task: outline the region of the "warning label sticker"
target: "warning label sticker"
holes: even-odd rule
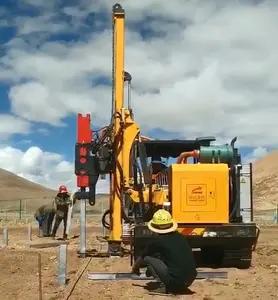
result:
[[[241,180],[241,183],[246,183],[246,181],[243,177]]]
[[[187,190],[187,205],[193,205],[191,206],[202,205],[206,205],[207,199],[207,186],[203,184],[199,185],[188,184],[186,188]]]

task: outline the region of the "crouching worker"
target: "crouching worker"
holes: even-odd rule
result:
[[[55,214],[55,208],[52,203],[47,205],[43,205],[38,208],[35,213],[34,216],[38,222],[39,223],[39,227],[42,232],[44,237],[49,237],[51,234],[51,230],[53,221]]]
[[[195,263],[192,250],[188,243],[187,238],[177,231],[177,223],[172,218],[171,214],[162,208],[153,215],[153,219],[148,224],[148,228],[153,232],[159,234],[153,237],[153,239],[145,250],[143,251],[134,264],[132,268],[132,273],[136,274],[140,274],[140,267],[146,265],[147,267],[146,276],[149,277],[153,276],[160,284],[159,288],[155,290],[155,294],[177,294],[184,293],[189,286],[193,283],[197,275]]]
[[[68,193],[67,187],[63,185],[61,185],[58,192],[57,196],[56,196],[54,201],[54,205],[56,209],[55,221],[51,235],[54,240],[59,227],[62,221],[64,226],[63,231],[63,240],[67,240],[68,236],[67,235],[67,227],[68,217],[69,207],[73,205],[74,205],[76,200],[74,196],[72,197],[70,193]]]

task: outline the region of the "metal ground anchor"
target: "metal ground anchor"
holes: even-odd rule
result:
[[[8,228],[4,228],[3,231],[3,246],[6,247],[8,246]]]
[[[93,280],[145,280],[149,281],[155,279],[152,277],[146,277],[145,274],[140,274],[140,276],[135,275],[131,273],[89,273],[88,275],[88,279]],[[217,279],[215,278],[222,279],[227,279],[228,277],[228,272],[222,272],[208,271],[210,272],[203,271],[199,271],[197,275],[196,279]]]
[[[62,286],[66,285],[67,279],[67,245],[65,244],[61,244],[57,251],[57,256],[58,278],[58,283],[61,287]]]

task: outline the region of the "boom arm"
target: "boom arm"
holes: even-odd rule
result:
[[[117,3],[113,8],[113,13],[114,31],[113,46],[114,54],[113,52],[114,66],[113,74],[114,80],[113,94],[114,98],[113,100],[114,106],[114,118],[113,120],[114,124],[113,139],[114,143],[115,169],[111,174],[111,183],[112,187],[111,191],[112,213],[112,228],[110,236],[110,240],[117,242],[121,242],[122,229],[121,220],[121,201],[123,196],[122,193],[121,188],[123,177],[122,171],[123,169],[123,137],[121,134],[121,126],[124,121],[123,115],[124,97],[124,39],[125,13],[122,7]]]
[[[78,141],[76,149],[75,173],[77,176],[77,185],[81,188],[81,192],[75,194],[78,199],[88,199],[91,205],[95,205],[95,187],[100,174],[110,174],[110,217],[111,221],[109,241],[109,252],[113,255],[119,255],[121,251],[122,233],[123,203],[124,195],[130,188],[131,149],[135,140],[139,139],[139,126],[133,120],[132,111],[128,100],[128,109],[125,108],[124,97],[124,84],[127,80],[130,88],[131,75],[124,71],[124,38],[125,10],[118,4],[113,5],[113,63],[112,98],[112,109],[111,124],[102,129],[96,133],[93,141],[92,140],[90,125],[90,116],[83,117],[78,114]],[[89,187],[89,192],[85,190]]]
[[[111,191],[110,208],[112,220],[111,230],[109,239],[110,241],[110,253],[120,252],[122,237],[122,206],[125,192],[130,188],[129,184],[130,178],[130,157],[132,145],[139,134],[139,126],[132,120],[132,113],[130,105],[130,101],[128,101],[128,110],[124,106],[124,82],[126,81],[130,82],[131,77],[128,73],[124,71],[124,45],[125,13],[123,8],[117,3],[113,8],[114,35],[113,42],[113,55],[114,67],[113,71],[114,81],[113,93],[114,115],[111,117],[114,123],[113,138],[113,155],[115,163],[114,168],[111,173]]]

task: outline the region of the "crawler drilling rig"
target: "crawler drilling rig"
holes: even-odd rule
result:
[[[179,225],[178,230],[187,237],[192,248],[198,249],[201,260],[207,262],[216,261],[223,265],[231,265],[239,267],[249,267],[252,259],[252,252],[258,240],[259,230],[252,218],[252,164],[242,164],[239,150],[235,147],[236,137],[228,145],[214,145],[215,137],[200,137],[193,140],[153,140],[141,135],[139,124],[135,123],[130,101],[131,75],[124,69],[124,42],[125,12],[121,5],[115,4],[113,8],[113,54],[112,103],[111,124],[97,131],[92,131],[90,115],[78,115],[78,140],[76,144],[75,174],[77,175],[77,185],[81,190],[76,195],[79,200],[88,201],[90,205],[94,205],[96,200],[96,185],[100,176],[110,175],[110,208],[103,216],[103,226],[109,229],[108,248],[109,255],[118,256],[122,254],[122,244],[129,237],[128,228],[133,223],[134,231],[130,240],[133,251],[133,258],[137,257],[142,248],[151,240],[154,234],[149,231],[146,225],[156,210],[162,207],[168,208]],[[170,157],[175,158],[176,162],[167,167],[162,160]],[[124,93],[126,84],[129,96],[125,104]],[[192,157],[192,164],[187,160]]]

